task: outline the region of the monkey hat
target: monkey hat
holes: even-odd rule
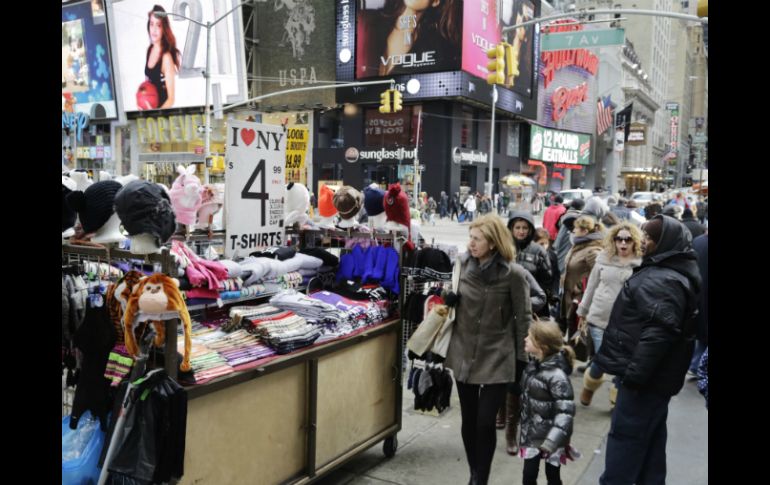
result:
[[[411,219],[408,198],[401,188],[400,183],[390,184],[385,195],[383,202],[387,220],[406,226],[408,229],[408,240],[404,247],[410,251],[414,249],[414,245],[411,236]]]
[[[179,281],[160,273],[156,273],[142,280],[137,284],[128,301],[124,315],[125,339],[126,349],[134,356],[138,356],[139,352],[134,331],[136,323],[146,321],[153,321],[159,337],[164,330],[162,322],[154,322],[178,318],[182,321],[184,330],[184,354],[180,370],[185,373],[191,370],[190,358],[191,344],[191,320],[184,300],[179,290]]]

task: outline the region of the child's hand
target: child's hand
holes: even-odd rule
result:
[[[540,447],[539,449],[541,457],[544,459],[546,459],[549,457],[550,453],[546,450],[544,448]]]

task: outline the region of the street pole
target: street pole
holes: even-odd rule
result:
[[[421,120],[421,116],[422,110],[419,111],[418,118],[418,122],[415,153],[414,163],[413,188],[414,208],[418,207],[418,199],[419,195],[417,183],[417,178],[419,167],[419,143]]]
[[[204,166],[204,184],[209,184],[209,165],[211,162],[211,154],[210,139],[211,135],[210,116],[210,104],[209,96],[211,81],[211,74],[210,70],[211,60],[211,52],[210,54],[212,22],[206,22],[206,66],[204,75],[206,83],[205,102],[205,123],[204,146],[205,157]]]
[[[493,84],[492,97],[492,109],[491,116],[490,137],[489,160],[489,167],[488,186],[486,192],[488,196],[492,199],[493,164],[494,158],[494,149],[495,127],[495,112],[497,96],[496,84]]]

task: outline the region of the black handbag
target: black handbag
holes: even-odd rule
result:
[[[589,358],[593,355],[593,341],[588,330],[588,326],[587,322],[583,329],[578,329],[569,340],[568,343],[573,349],[577,360],[584,362],[588,362]]]

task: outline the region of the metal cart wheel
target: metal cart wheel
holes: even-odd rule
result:
[[[383,443],[383,451],[384,455],[388,458],[392,458],[395,454],[398,447],[398,443],[397,436],[393,434],[393,436],[386,438]]]

